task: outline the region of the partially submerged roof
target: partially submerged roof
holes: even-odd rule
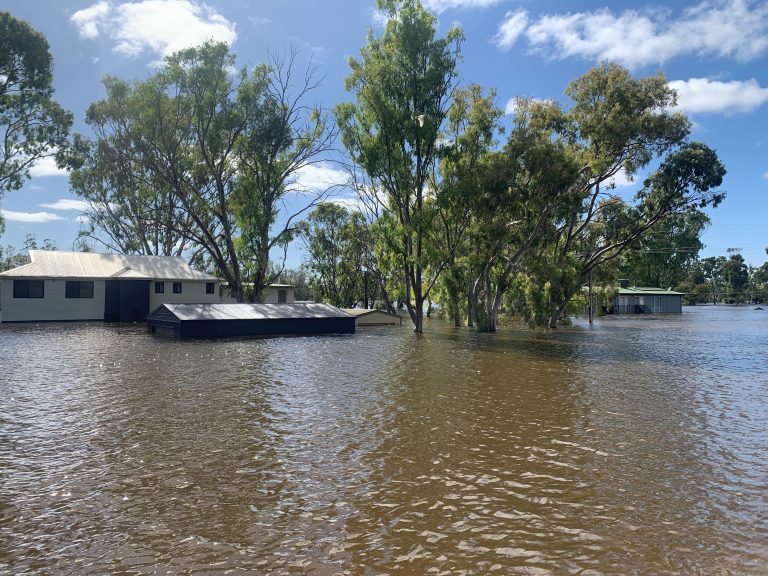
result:
[[[355,308],[345,308],[344,311],[354,316],[358,317],[373,314],[381,314],[393,317],[394,318],[399,318],[398,314],[393,314],[384,310],[375,309]]]
[[[345,312],[331,305],[318,303],[293,304],[225,304],[212,303],[208,304],[164,304],[147,317],[166,317],[169,313],[179,321],[202,320],[252,320],[285,319],[330,318],[347,318],[351,316]]]
[[[192,269],[183,257],[134,255],[29,250],[31,263],[0,273],[4,277],[45,278],[129,279],[218,281],[217,277]]]
[[[630,287],[626,288],[619,288],[619,296],[644,295],[654,295],[658,296],[665,295],[677,295],[682,296],[684,293],[667,290],[661,288],[647,287]]]

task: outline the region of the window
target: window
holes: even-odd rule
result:
[[[176,294],[181,294],[182,292],[182,282],[173,282],[173,293]]]
[[[160,281],[156,281],[155,284],[155,293],[158,294],[163,294],[164,292],[164,287],[165,283]]]
[[[215,283],[211,282],[207,283],[206,284],[206,294],[214,294],[215,292]]]
[[[65,298],[94,298],[94,281],[66,281],[65,292]]]
[[[14,280],[13,285],[13,298],[44,298],[44,280]]]
[[[285,289],[278,289],[278,303],[286,303],[287,301],[287,290]]]

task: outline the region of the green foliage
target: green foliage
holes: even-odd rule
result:
[[[430,240],[440,200],[430,195],[440,195],[440,189],[426,189],[437,162],[439,132],[448,115],[451,92],[457,77],[456,67],[462,36],[458,29],[450,29],[444,38],[437,38],[435,17],[414,0],[390,1],[377,4],[389,16],[386,28],[381,38],[370,33],[358,59],[349,58],[350,74],[346,80],[346,88],[356,97],[356,102],[339,105],[335,110],[343,142],[356,164],[361,167],[373,185],[386,192],[386,208],[399,228],[398,233],[386,238],[399,263],[406,286],[404,293],[416,331],[421,331],[424,301],[446,257],[438,249],[439,244]],[[432,280],[425,283],[423,274],[431,265],[436,272]]]
[[[322,203],[309,216],[304,234],[308,255],[307,268],[315,275],[312,281],[315,297],[336,306],[350,308],[363,301],[365,289],[365,271],[374,269],[371,248],[371,235],[363,216],[358,212],[350,212],[342,206],[332,203]],[[375,294],[373,277],[368,287],[370,300],[374,299]]]
[[[677,289],[689,274],[697,259],[698,252],[704,247],[700,239],[701,235],[711,220],[702,212],[696,209],[670,215],[659,221],[657,225],[640,238],[624,253],[620,267],[620,276],[631,280],[633,286],[668,287]]]
[[[326,129],[327,119],[317,110],[308,108],[301,102],[317,87],[311,67],[294,97],[290,80],[296,53],[292,52],[286,59],[273,58],[269,64],[235,71],[235,57],[224,43],[208,42],[199,47],[182,50],[166,58],[164,67],[143,82],[128,83],[114,78],[105,79],[107,98],[90,106],[86,119],[96,133],[93,142],[80,137],[70,161],[76,167],[71,178],[73,189],[90,204],[91,225],[84,233],[119,251],[155,254],[188,254],[195,265],[224,277],[240,300],[245,299],[245,285],[253,283],[252,297],[259,299],[264,286],[274,280],[281,267],[270,267],[270,251],[286,248],[295,235],[297,215],[313,205],[322,194],[307,194],[309,200],[293,214],[283,214],[283,224],[277,225],[281,203],[301,169],[316,161],[314,157],[330,149],[335,132]]]
[[[17,19],[6,12],[0,12],[0,139],[0,200],[5,191],[16,190],[21,187],[31,168],[40,159],[63,151],[67,145],[67,139],[73,116],[52,99],[52,61],[47,40],[23,21]]]

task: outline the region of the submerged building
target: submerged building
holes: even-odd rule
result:
[[[652,314],[667,313],[678,314],[682,313],[682,301],[683,293],[651,287],[631,287],[622,284],[610,310],[611,314]]]
[[[219,278],[193,269],[180,257],[129,255],[31,250],[28,264],[0,273],[0,322],[82,321],[144,322],[150,311],[165,303],[211,303],[220,301]]]
[[[316,303],[270,304],[241,304],[164,304],[150,314],[147,320],[147,330],[153,334],[185,339],[195,338],[254,337],[286,335],[334,334],[355,334],[355,317],[344,311],[327,304]]]

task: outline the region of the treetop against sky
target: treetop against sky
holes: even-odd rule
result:
[[[729,196],[716,210],[708,211],[713,223],[703,236],[702,256],[723,255],[728,248],[741,248],[746,261],[756,266],[765,261],[768,239],[763,222],[768,206],[768,65],[768,0],[692,0],[666,5],[642,2],[606,3],[544,0],[533,4],[507,0],[423,0],[424,6],[436,13],[441,34],[457,24],[465,32],[459,69],[460,84],[476,83],[495,90],[510,125],[517,96],[570,103],[564,92],[568,83],[602,61],[612,61],[628,68],[636,77],[663,73],[678,96],[678,108],[692,119],[692,139],[704,141],[715,150],[728,171],[722,186]],[[358,56],[370,29],[379,35],[384,22],[373,1],[333,0],[329,2],[266,0],[262,2],[174,0],[99,1],[53,0],[41,1],[7,0],[2,8],[47,37],[54,62],[54,99],[74,115],[73,130],[89,135],[84,113],[90,104],[105,97],[102,80],[107,74],[127,81],[148,79],[167,55],[210,39],[226,42],[237,56],[238,66],[254,66],[268,61],[269,54],[297,47],[303,67],[311,60],[325,78],[313,96],[324,109],[352,99],[344,88],[349,56]],[[38,163],[21,189],[7,193],[1,203],[7,228],[0,242],[21,246],[27,233],[54,240],[60,249],[70,249],[81,226],[81,202],[70,190],[67,175],[56,168],[51,157]],[[325,162],[307,166],[299,175],[298,186],[311,189],[346,180],[330,155]],[[630,196],[638,189],[645,174],[631,182],[618,176],[615,185]],[[300,263],[302,255],[298,245],[290,251],[289,266]]]

